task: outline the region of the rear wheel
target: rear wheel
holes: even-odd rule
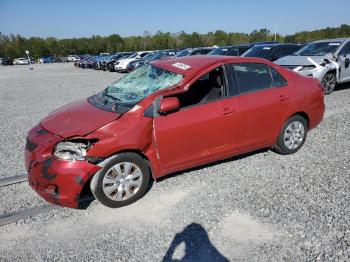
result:
[[[285,155],[292,154],[298,151],[302,147],[305,142],[307,134],[307,129],[308,127],[306,119],[300,115],[295,115],[290,118],[285,124],[282,129],[279,135],[277,143],[274,148],[276,152]]]
[[[336,85],[336,76],[334,72],[330,72],[326,73],[321,82],[324,87],[324,91],[326,95],[327,95],[331,94],[334,90]]]
[[[111,159],[109,161],[102,169],[95,174],[90,184],[91,190],[96,199],[104,205],[109,207],[116,208],[128,205],[140,199],[145,193],[150,183],[150,172],[147,164],[143,158],[137,154],[133,153],[123,153],[117,155]]]

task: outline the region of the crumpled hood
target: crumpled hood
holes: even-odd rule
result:
[[[121,115],[114,112],[110,112],[104,111],[95,107],[88,102],[87,99],[85,99],[70,104],[65,106],[50,113],[47,117],[42,120],[40,124],[46,129],[51,132],[65,138],[76,136],[84,136],[108,124],[117,119]]]
[[[293,56],[287,56],[279,59],[273,62],[279,65],[286,65],[305,66],[312,65],[312,63],[307,59],[308,57],[315,61],[315,62],[319,64],[323,62],[324,59],[331,59],[332,57],[332,56],[330,53],[329,55],[321,56],[297,56],[291,55]]]

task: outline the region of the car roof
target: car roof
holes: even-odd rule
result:
[[[288,46],[293,45],[297,45],[299,44],[287,43],[272,43],[268,44],[257,44],[252,47],[252,48],[257,47],[266,47],[273,46],[271,47],[280,46]]]
[[[340,42],[349,41],[350,39],[350,38],[335,38],[331,39],[328,39],[318,40],[311,43],[316,43],[321,42],[319,43],[324,42]]]
[[[155,66],[166,70],[186,76],[194,74],[212,65],[219,63],[228,63],[251,62],[261,62],[266,64],[270,63],[264,59],[258,58],[248,58],[228,56],[204,55],[200,55],[196,56],[187,56],[168,59],[162,60],[157,60],[151,63]]]

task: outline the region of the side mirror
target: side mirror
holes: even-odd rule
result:
[[[162,100],[160,104],[159,113],[164,114],[166,114],[170,112],[178,110],[180,107],[180,103],[178,98],[176,97],[170,97],[162,99]]]

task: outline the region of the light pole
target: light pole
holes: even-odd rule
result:
[[[27,56],[29,63],[29,70],[33,70],[33,66],[32,66],[30,57],[29,56],[29,51],[27,50],[24,52],[28,55]]]

